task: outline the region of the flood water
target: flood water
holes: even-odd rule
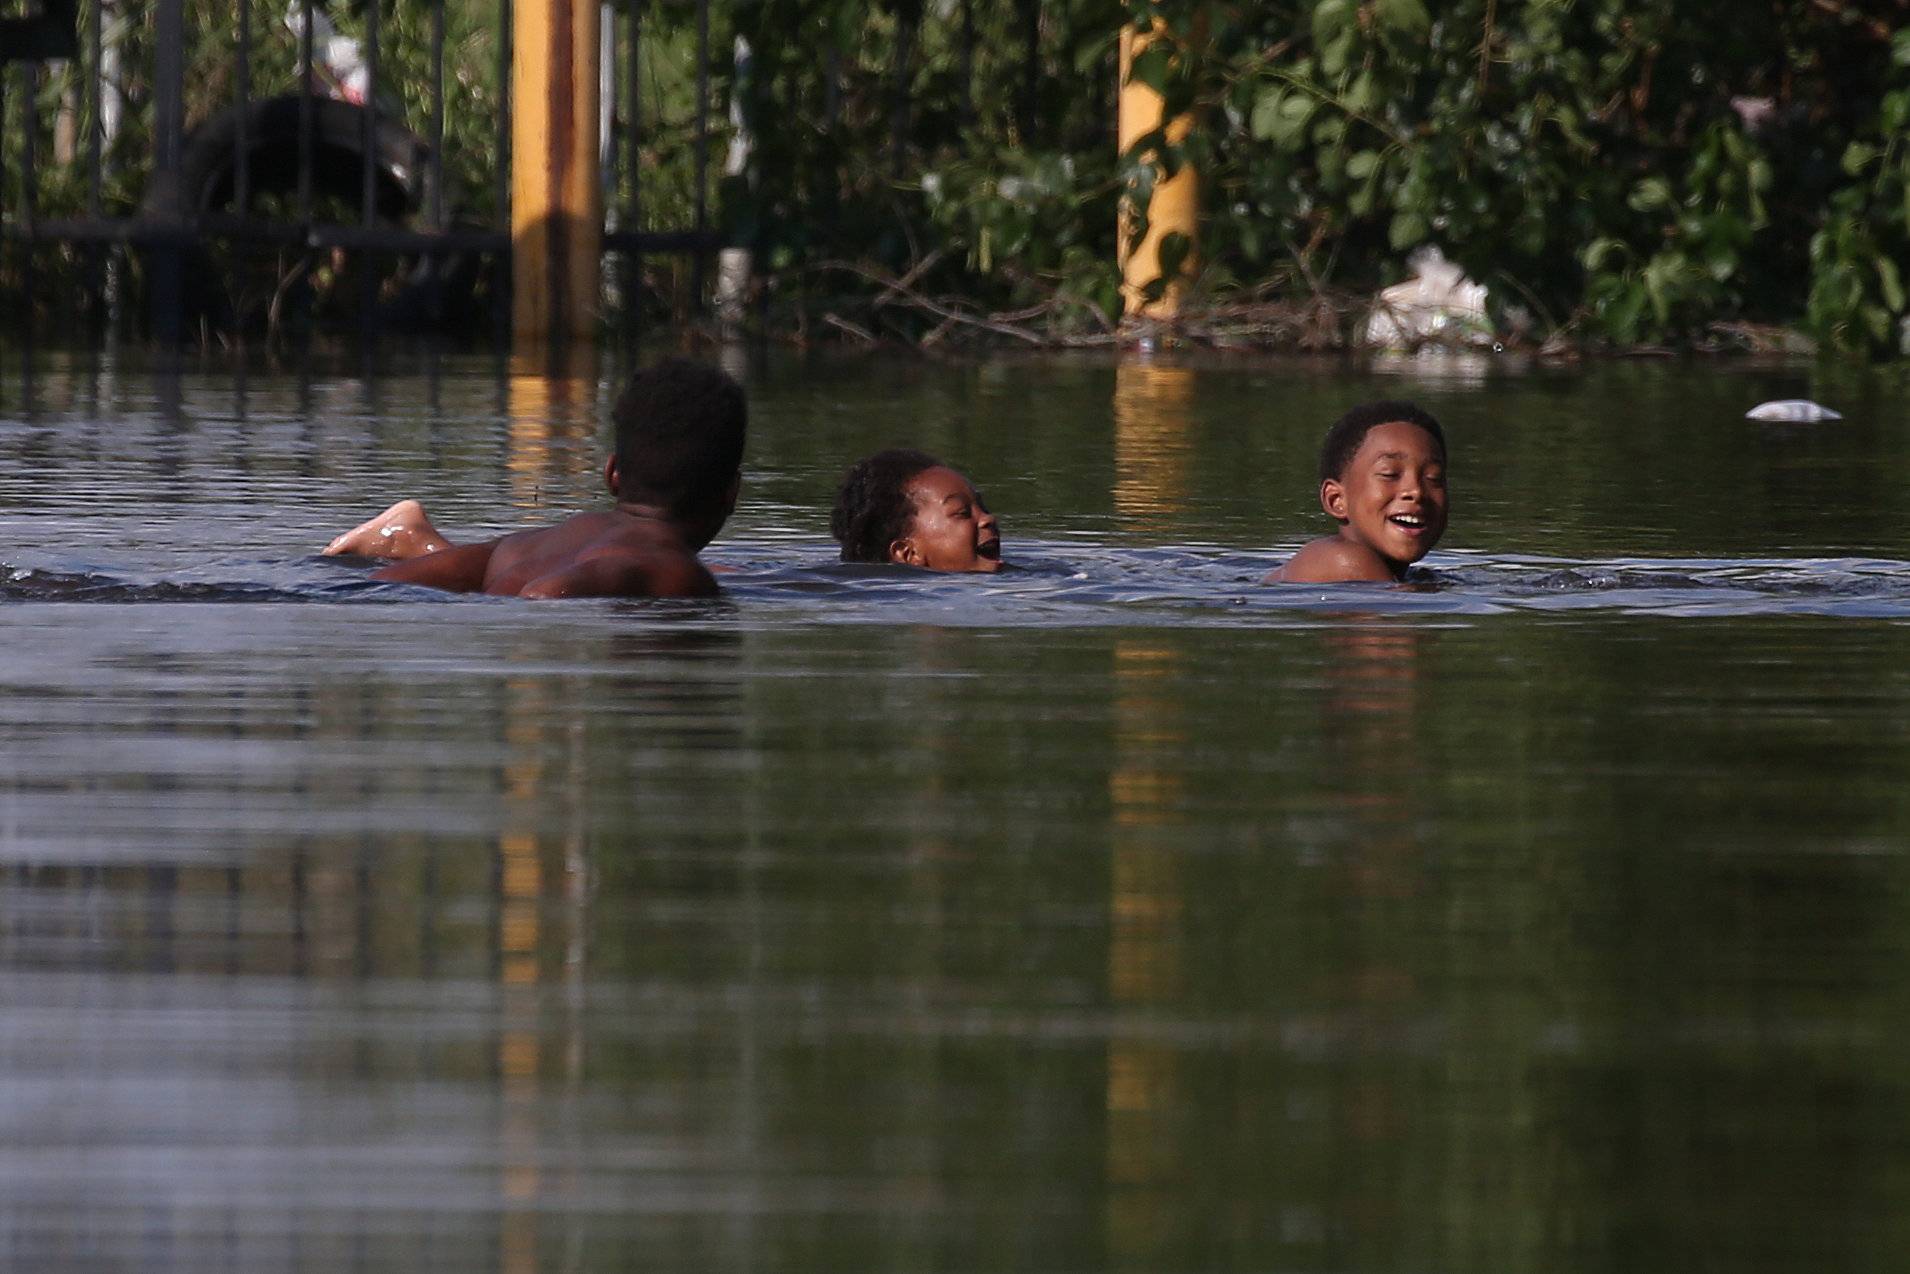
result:
[[[604,409],[620,368],[555,379],[489,362],[393,354],[380,365],[152,367],[54,355],[0,373],[0,1267],[21,1270],[1501,1271],[1898,1270],[1910,1218],[1910,656],[1910,382],[1896,370],[1648,361],[1527,372],[1321,363],[742,359],[754,410],[743,505],[708,557],[734,569],[714,604],[461,599],[375,583],[315,547],[399,496],[418,495],[453,537],[491,535],[598,505]],[[1321,526],[1312,477],[1320,433],[1350,403],[1411,396],[1441,416],[1450,436],[1454,512],[1425,589],[1264,587],[1257,580]],[[835,564],[826,507],[848,461],[894,442],[926,446],[969,470],[1000,515],[1013,572],[958,579]],[[1741,419],[1756,401],[1805,395],[1843,410],[1843,422],[1780,426]]]

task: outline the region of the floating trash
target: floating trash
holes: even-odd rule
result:
[[[1792,399],[1770,401],[1759,404],[1746,413],[1746,418],[1751,420],[1802,423],[1843,419],[1840,413],[1810,400]]]
[[[1411,351],[1431,342],[1451,346],[1497,346],[1487,310],[1488,289],[1466,277],[1460,267],[1447,259],[1436,245],[1427,244],[1412,252],[1408,263],[1415,277],[1379,292],[1365,330],[1365,344],[1384,350]]]

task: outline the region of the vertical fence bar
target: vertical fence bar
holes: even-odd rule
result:
[[[9,181],[8,174],[13,170],[6,162],[7,145],[6,110],[6,100],[12,62],[0,59],[0,226],[5,223]],[[0,274],[4,274],[11,251],[10,240],[0,235]],[[0,363],[0,370],[4,370],[4,365]]]
[[[377,188],[378,92],[380,17],[381,0],[367,0],[365,7],[365,60],[366,84],[361,121],[361,225],[368,230],[373,229],[377,220]],[[362,338],[370,338],[376,327],[377,265],[382,263],[382,255],[367,245],[354,254],[353,264],[359,279],[359,329]]]
[[[181,239],[186,211],[179,173],[184,124],[184,0],[157,0],[156,11],[153,93],[154,107],[154,185],[164,193],[166,214],[161,225],[163,238],[151,251],[151,319],[154,336],[164,344],[176,344],[184,334],[184,285]]]
[[[238,19],[235,98],[236,104],[233,204],[235,212],[243,216],[248,204],[250,189],[249,136],[251,15],[251,0],[238,0]]]
[[[641,35],[644,9],[643,0],[630,0],[628,22],[628,39],[626,145],[626,228],[633,235],[641,233],[642,177],[640,160],[642,133],[641,118]],[[640,310],[638,295],[642,280],[642,254],[633,244],[624,255],[624,298],[628,331],[636,332]]]
[[[427,169],[430,186],[428,212],[429,226],[432,231],[445,230],[443,169],[445,0],[432,0],[431,47],[431,154]]]
[[[365,7],[364,63],[366,75],[366,86],[361,117],[361,225],[368,229],[374,226],[377,214],[376,197],[379,35],[379,0],[367,0]]]
[[[86,207],[89,218],[97,219],[102,215],[103,193],[105,69],[103,30],[105,14],[104,0],[90,0],[87,63],[91,73],[83,77],[83,99],[89,124],[87,146],[87,186]],[[91,321],[97,328],[104,316],[104,248],[94,242],[85,249],[85,288]]]
[[[427,211],[428,227],[434,234],[445,231],[443,147],[444,143],[444,70],[445,0],[432,0],[431,45],[431,87],[430,156],[427,164],[428,198]],[[425,257],[427,287],[425,300],[428,312],[434,322],[444,316],[443,278],[448,259],[440,253]],[[436,358],[434,349],[433,368],[435,374]]]
[[[298,152],[297,206],[300,225],[308,231],[313,218],[313,177],[315,142],[315,108],[316,81],[314,63],[314,17],[313,0],[299,0],[300,23],[299,40],[300,81],[301,87],[298,127]]]
[[[512,96],[512,81],[511,70],[513,51],[514,17],[512,0],[500,0],[499,8],[500,26],[497,37],[498,56],[496,70],[498,78],[499,111],[495,143],[498,160],[495,190],[497,221],[497,229],[508,235],[511,229],[510,199],[511,187],[510,169],[513,159],[511,151],[512,129],[511,117],[516,106]]]
[[[705,257],[701,239],[707,228],[707,185],[709,137],[709,75],[710,51],[709,0],[697,0],[697,62],[695,124],[694,229],[699,240],[693,249],[691,283],[692,305],[700,310],[703,301]]]
[[[32,235],[38,214],[38,146],[40,123],[38,99],[42,76],[41,62],[27,62],[24,71],[24,105],[22,111],[21,222],[29,234],[21,250],[21,304],[17,311],[24,319],[27,338],[30,345],[34,328],[34,300],[37,289],[36,266],[36,246]]]
[[[36,60],[25,63],[23,76],[25,88],[22,112],[21,193],[21,220],[30,237],[38,212],[38,147],[40,127],[39,94],[42,77],[42,64]],[[32,242],[29,236],[26,258],[30,265],[33,258]]]
[[[90,0],[90,29],[88,33],[88,59],[92,73],[84,77],[86,102],[89,118],[87,208],[89,217],[98,218],[102,211],[104,122],[103,118],[105,73],[103,51],[104,0]]]
[[[920,0],[909,0],[898,6],[896,38],[892,69],[893,79],[891,104],[889,161],[892,178],[900,180],[905,167],[909,132],[911,125],[911,101],[910,92],[913,64],[921,17]]]
[[[499,109],[495,152],[497,156],[496,193],[496,225],[508,241],[512,231],[511,184],[513,115],[516,106],[511,93],[511,71],[514,27],[513,0],[499,0],[499,28],[496,42],[498,51],[497,72]],[[509,344],[512,304],[510,280],[514,271],[508,253],[493,274],[498,281],[493,300],[494,342],[501,351]]]

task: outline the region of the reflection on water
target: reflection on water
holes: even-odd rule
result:
[[[1189,497],[1188,459],[1192,443],[1190,433],[1195,424],[1190,408],[1196,385],[1196,374],[1186,367],[1140,359],[1124,361],[1116,367],[1112,413],[1115,433],[1116,473],[1113,496],[1116,513],[1139,530],[1158,524],[1162,516],[1182,513]]]
[[[549,490],[566,491],[579,477],[570,471],[595,448],[607,456],[610,444],[600,442],[599,416],[605,412],[607,400],[601,400],[594,368],[542,367],[547,358],[522,357],[513,366],[508,382],[508,436],[506,465],[511,475],[512,507],[526,512],[546,509],[551,502]],[[559,437],[573,445],[563,449],[551,445]]]
[[[1173,832],[1181,802],[1180,779],[1167,762],[1182,751],[1187,741],[1172,688],[1178,653],[1163,642],[1117,641],[1114,647],[1113,771],[1110,776],[1111,822],[1107,990],[1113,1005],[1142,1013],[1175,1005],[1185,993],[1178,938],[1185,918]],[[1107,1050],[1108,1253],[1115,1264],[1148,1266],[1167,1259],[1182,1246],[1189,1222],[1178,1188],[1185,1174],[1172,1114],[1182,1103],[1175,1047],[1162,1040],[1114,1039]]]
[[[1730,535],[1676,509],[1705,547],[1611,541],[1594,522],[1627,505],[1604,469],[1528,463],[1499,421],[1551,396],[1568,435],[1588,408],[1552,383],[1441,389],[1484,536],[1438,554],[1429,590],[1261,588],[1267,562],[1315,528],[1268,496],[1278,474],[1306,468],[1327,403],[1375,396],[1370,378],[1034,365],[806,375],[759,368],[751,497],[716,555],[736,566],[721,603],[544,605],[421,596],[310,552],[368,504],[417,493],[458,532],[505,530],[599,502],[603,397],[589,382],[536,384],[485,363],[432,376],[139,374],[97,366],[5,382],[0,452],[0,1264],[21,1269],[597,1270],[601,1269],[1892,1270],[1900,1263],[1903,1020],[1910,525],[1890,492],[1861,536],[1810,503],[1904,439],[1892,417],[1750,454],[1769,516]],[[855,570],[834,562],[819,517],[842,458],[911,407],[923,417],[979,400],[999,422],[926,420],[976,454],[997,427],[1054,482],[1005,480],[1025,569],[978,581]],[[1694,422],[1726,391],[1699,383],[1686,400],[1624,368],[1644,421],[1608,421],[1598,443],[1653,456],[1675,400],[1686,452],[1723,445]]]

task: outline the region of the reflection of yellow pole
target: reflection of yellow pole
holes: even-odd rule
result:
[[[499,838],[499,972],[502,1010],[496,1058],[502,1097],[501,1188],[507,1210],[501,1224],[499,1268],[505,1274],[536,1274],[537,1203],[543,1190],[539,1167],[540,1009],[540,965],[543,865],[536,824],[543,801],[542,734],[539,723],[547,706],[535,681],[507,681],[504,732],[509,755],[504,771],[504,827]]]
[[[513,329],[520,341],[592,334],[596,317],[603,214],[598,152],[599,18],[597,0],[523,0],[513,5],[512,140],[511,188]]]
[[[1183,753],[1188,738],[1171,685],[1177,673],[1174,651],[1158,644],[1122,641],[1114,650],[1114,726],[1115,766],[1109,778],[1112,819],[1108,991],[1117,1007],[1171,1005],[1184,989],[1181,946],[1185,893],[1178,856],[1159,833],[1177,823],[1182,779],[1162,763]],[[1107,1211],[1105,1238],[1115,1263],[1145,1267],[1163,1261],[1178,1232],[1173,1200],[1187,1173],[1182,1146],[1169,1134],[1185,1089],[1175,1049],[1158,1041],[1117,1037],[1107,1047],[1105,1180],[1116,1201]]]
[[[1126,361],[1116,367],[1113,412],[1115,428],[1115,485],[1112,493],[1117,514],[1131,522],[1146,523],[1184,513],[1188,502],[1190,445],[1195,374],[1189,368],[1148,361]]]
[[[1198,229],[1198,178],[1191,165],[1183,164],[1172,177],[1162,177],[1156,161],[1157,178],[1146,208],[1147,231],[1137,241],[1134,233],[1137,209],[1125,201],[1120,214],[1118,253],[1122,271],[1126,314],[1145,318],[1171,318],[1177,311],[1183,289],[1180,278],[1191,274],[1195,266]],[[1134,59],[1144,51],[1150,39],[1130,26],[1122,30],[1120,45],[1120,90],[1117,132],[1120,153],[1125,155],[1136,140],[1162,127],[1165,105],[1162,95],[1130,74]],[[1161,243],[1169,233],[1186,237],[1188,249],[1175,278],[1169,281],[1159,300],[1148,301],[1145,289],[1162,277]],[[1178,145],[1192,130],[1193,116],[1185,113],[1166,123],[1166,140]]]
[[[507,383],[508,447],[504,463],[509,471],[514,505],[520,509],[537,508],[548,504],[548,489],[554,485],[561,489],[573,481],[580,462],[562,444],[580,430],[586,438],[595,436],[596,381],[589,375],[566,376],[532,368],[542,366],[532,359],[517,359]],[[603,457],[586,447],[581,462],[582,470],[593,470]]]

